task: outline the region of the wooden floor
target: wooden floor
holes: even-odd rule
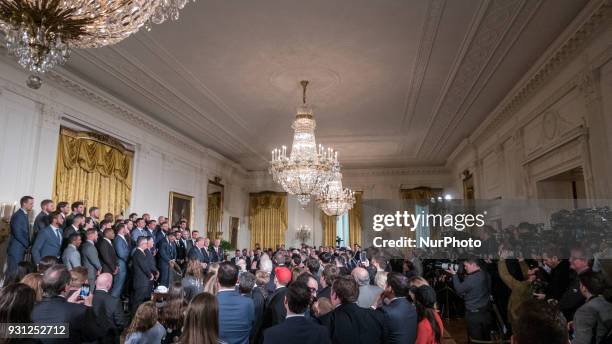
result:
[[[444,335],[442,340],[442,344],[468,344],[467,332],[464,319],[462,318],[458,318],[456,319],[444,320]]]

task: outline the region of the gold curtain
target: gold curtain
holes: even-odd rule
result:
[[[336,231],[337,217],[335,216],[330,216],[326,215],[322,210],[321,213],[321,217],[323,228],[323,243],[322,241],[323,246],[336,246],[336,239],[337,235]]]
[[[132,186],[132,174],[133,152],[127,150],[116,140],[105,135],[95,133],[77,132],[63,127],[60,132],[53,192],[54,202],[64,201],[68,202],[83,201],[86,207],[95,206],[99,207],[102,213],[110,212],[114,214],[119,214],[129,209]]]
[[[356,190],[355,195],[355,203],[352,209],[348,212],[349,222],[349,241],[346,246],[351,246],[357,243],[361,246],[362,244],[362,229],[361,225],[362,213],[362,192]]]
[[[287,194],[274,192],[261,192],[259,193],[253,193],[249,194],[249,226],[251,233],[251,247],[255,247],[255,244],[259,244],[261,248],[275,248],[277,245],[285,243],[285,233],[288,225]]]
[[[208,214],[207,225],[208,237],[212,240],[217,239],[217,234],[221,229],[221,218],[222,214],[221,207],[221,192],[215,192],[208,195]]]
[[[400,189],[400,198],[404,200],[415,200],[418,204],[422,205],[430,202],[431,198],[437,199],[438,197],[442,196],[443,189],[439,188],[421,187],[414,188],[410,189]]]

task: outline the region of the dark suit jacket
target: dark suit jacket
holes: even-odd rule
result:
[[[219,306],[219,335],[220,339],[228,343],[245,344],[249,344],[249,337],[254,321],[254,308],[252,300],[239,294],[238,291],[220,291],[217,295]]]
[[[61,249],[62,241],[62,229],[57,229],[59,232],[59,238],[54,229],[50,225],[36,235],[36,239],[32,248],[32,258],[35,264],[38,264],[43,257],[50,256],[59,257]]]
[[[113,273],[118,265],[116,253],[114,248],[112,244],[108,242],[105,238],[100,238],[97,243],[99,255],[103,273]]]
[[[183,239],[177,239],[176,242],[177,254],[177,258],[178,260],[182,260],[187,259],[187,255],[193,246],[193,244],[191,240],[186,240],[183,243]]]
[[[141,250],[137,248],[134,252],[132,256],[133,280],[133,286],[136,290],[136,288],[146,288],[144,287],[152,288],[152,282],[150,278],[153,271],[150,265],[149,260]]]
[[[44,296],[43,300],[35,305],[32,314],[33,323],[69,323],[69,343],[80,343],[83,341],[89,341],[93,340],[91,331],[87,331],[88,324],[86,320],[86,315],[87,307],[81,304],[69,303],[62,296],[48,298]],[[67,339],[41,339],[41,343],[66,343]]]
[[[287,319],[282,323],[265,330],[264,335],[264,344],[288,343],[297,344],[322,344],[331,343],[329,333],[326,328],[302,316],[294,316]]]
[[[286,310],[284,305],[284,301],[287,290],[286,286],[281,288],[277,289],[268,297],[267,301],[261,322],[260,330],[256,336],[258,342],[261,342],[263,331],[281,323],[285,320],[286,314]]]
[[[7,250],[8,255],[11,255],[22,260],[25,253],[30,244],[29,235],[29,223],[27,215],[19,208],[11,217],[10,222],[10,239]]]
[[[48,216],[49,215],[42,211],[37,214],[37,215],[34,221],[33,229],[34,233],[34,237],[39,232],[45,228],[50,224],[48,221]]]
[[[188,259],[193,259],[197,260],[201,262],[205,262],[205,258],[202,252],[198,247],[194,246],[189,250],[187,255]]]
[[[170,243],[168,239],[162,238],[159,243],[159,250],[156,256],[159,264],[164,264],[165,267],[171,259],[176,259],[176,246]]]
[[[126,319],[123,312],[122,308],[118,299],[114,297],[108,292],[101,290],[96,290],[94,291],[92,307],[97,317],[105,316],[111,321],[117,331],[118,335],[126,325]]]
[[[214,246],[211,246],[209,250],[211,257],[211,262],[220,262],[224,260],[224,253],[222,248],[220,247],[218,247],[218,252],[216,251],[215,250]]]
[[[409,302],[406,298],[397,298],[389,303],[378,308],[377,311],[381,313],[383,317],[384,334],[383,335],[385,343],[414,343],[416,339],[417,323],[417,317],[416,310],[413,304]]]
[[[333,343],[362,344],[368,344],[383,343],[383,326],[381,313],[371,309],[361,308],[355,303],[341,304],[333,311],[319,318],[319,322],[328,329]]]

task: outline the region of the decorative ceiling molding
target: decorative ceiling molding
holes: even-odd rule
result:
[[[514,27],[518,26],[521,30],[513,33],[518,35],[522,29],[522,25],[517,24],[517,20],[530,19],[533,12],[538,9],[541,1],[521,0],[507,0],[490,2],[485,14],[476,31],[458,68],[447,93],[443,96],[440,106],[432,117],[431,125],[428,130],[427,135],[419,148],[418,156],[432,156],[445,135],[452,135],[447,130],[450,124],[456,122],[461,113],[461,108],[472,93],[475,99],[484,87],[486,83],[477,84],[488,64],[496,64],[491,60],[495,57],[501,60],[504,56],[495,54],[498,50],[507,53],[510,46],[514,43],[514,39],[505,39]]]
[[[411,75],[413,75],[407,95],[405,108],[401,124],[399,128],[400,133],[405,133],[412,124],[415,113],[415,108],[421,93],[421,88],[428,68],[431,55],[438,31],[446,3],[446,0],[431,0],[429,6],[426,18],[423,25],[421,39],[418,46],[418,55]],[[404,152],[408,148],[405,142],[400,147],[400,152]]]
[[[470,137],[470,141],[474,142],[486,139],[498,128],[509,119],[551,79],[560,68],[573,59],[576,55],[603,27],[607,27],[611,24],[612,14],[612,0],[596,0],[591,2],[574,22],[559,38],[551,47],[506,97],[484,122],[480,125]]]
[[[505,33],[499,46],[494,50],[492,55],[480,72],[478,77],[471,91],[463,102],[461,108],[444,129],[443,133],[435,144],[433,152],[439,155],[452,134],[467,115],[470,109],[481,93],[485,88],[491,78],[510,52],[510,50],[521,36],[525,29],[537,12],[541,6],[542,0],[530,0],[525,2],[521,9],[515,16],[514,21],[509,30]]]
[[[108,73],[128,87],[174,116],[179,117],[193,127],[198,128],[204,136],[213,137],[217,143],[233,153],[245,151],[249,149],[247,144],[201,111],[199,107],[175,90],[168,84],[159,79],[154,73],[128,54],[114,46],[99,50],[94,54],[89,51],[79,51],[75,53],[93,65]],[[250,152],[257,154],[254,150]]]
[[[128,105],[79,79],[65,70],[58,69],[47,73],[46,78],[64,89],[84,98],[116,115],[121,119],[133,124],[148,131],[152,134],[164,139],[171,143],[175,144],[199,156],[203,159],[208,159],[213,157],[221,161],[244,174],[246,171],[238,164],[210,149],[190,140],[183,135],[132,108]],[[20,92],[27,91],[24,87],[20,87]],[[44,102],[54,102],[49,99]]]

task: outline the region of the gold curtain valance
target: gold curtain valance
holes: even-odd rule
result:
[[[87,207],[97,206],[104,212],[121,213],[129,207],[132,187],[132,170],[133,152],[126,149],[116,140],[105,135],[96,133],[78,132],[63,127],[60,131],[53,198],[56,202],[61,201],[73,202],[78,201],[84,201]]]
[[[267,192],[262,192],[258,193],[253,193],[249,194],[249,226],[251,233],[251,248],[258,244],[263,248],[275,248],[275,245],[284,244],[285,240],[285,234],[288,224],[287,197],[287,193]]]

